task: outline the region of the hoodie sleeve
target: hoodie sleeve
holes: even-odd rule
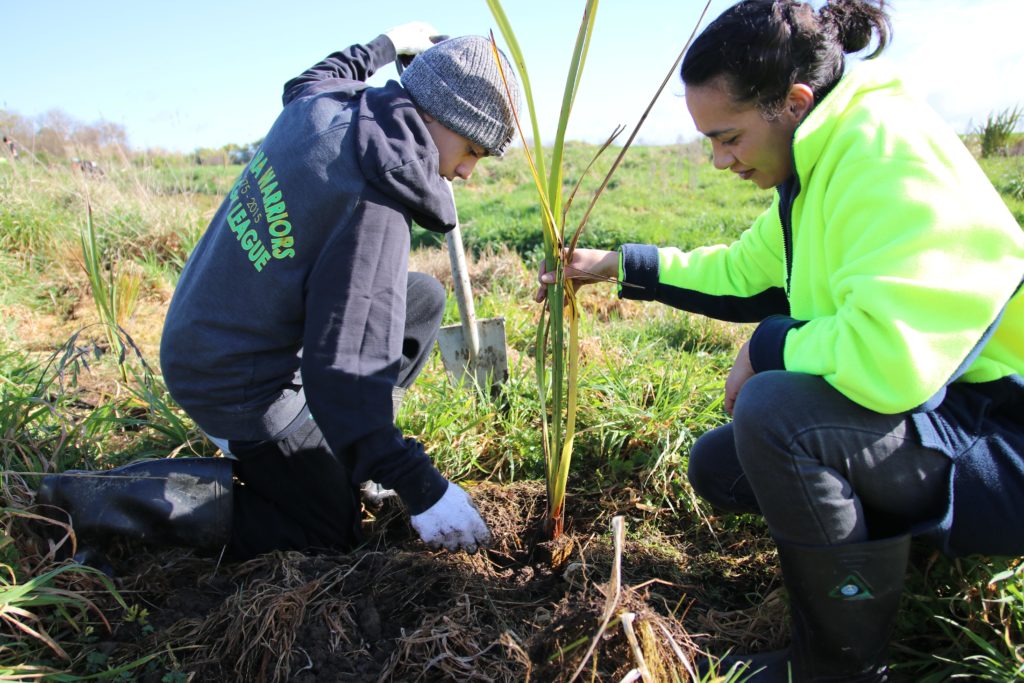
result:
[[[348,464],[354,485],[370,479],[397,491],[412,514],[419,514],[439,500],[448,484],[417,441],[403,436],[393,423],[391,394],[399,373],[404,332],[410,222],[405,213],[383,196],[368,188],[320,254],[307,282],[306,315],[301,373],[307,401],[332,450]]]
[[[782,232],[776,203],[732,244],[703,247],[685,252],[675,248],[630,244],[622,245],[620,261],[620,297],[629,299],[654,300],[678,308],[718,319],[736,322],[757,322],[770,315],[790,312],[782,280],[784,275]]]
[[[396,54],[392,41],[383,34],[364,45],[354,45],[330,55],[320,62],[285,84],[282,100],[285,106],[303,93],[308,85],[331,79],[342,79],[361,83],[366,81],[380,68],[394,61]]]

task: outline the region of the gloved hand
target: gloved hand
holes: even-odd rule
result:
[[[439,32],[431,25],[425,22],[412,22],[391,28],[384,33],[393,43],[397,55],[416,55],[431,47],[440,37]]]
[[[443,547],[450,551],[463,549],[472,554],[480,547],[488,546],[491,541],[491,534],[470,497],[460,486],[449,482],[448,487],[441,499],[431,507],[422,513],[411,517],[411,522],[421,539],[433,548]]]

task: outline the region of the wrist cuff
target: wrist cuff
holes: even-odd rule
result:
[[[756,372],[785,369],[784,356],[785,338],[789,331],[803,325],[807,321],[800,321],[784,315],[773,315],[763,320],[754,331],[748,349],[752,368]]]
[[[620,268],[620,278],[621,282],[638,286],[619,286],[619,297],[624,299],[645,300],[654,300],[656,295],[659,275],[659,254],[656,246],[639,244],[626,244],[621,247]]]
[[[449,482],[433,465],[429,467],[424,467],[419,471],[415,481],[404,481],[397,483],[394,487],[411,515],[420,514],[430,508],[442,498],[448,487]]]
[[[372,62],[377,70],[395,61],[397,54],[394,44],[390,38],[385,34],[381,34],[368,43],[365,46],[372,56]]]

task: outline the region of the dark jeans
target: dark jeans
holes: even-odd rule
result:
[[[275,439],[257,442],[230,441],[230,451],[236,457],[232,538],[230,548],[233,557],[246,558],[273,550],[346,549],[358,543],[360,526],[358,482],[352,483],[345,463],[332,452],[307,407]],[[447,297],[443,288],[433,277],[420,273],[409,273],[406,324],[398,386],[405,389],[411,385],[427,361],[437,336]]]
[[[762,513],[773,536],[785,541],[813,545],[852,543],[899,533],[941,517],[948,503],[951,461],[943,452],[922,446],[909,416],[877,414],[852,402],[819,377],[789,372],[774,371],[756,374],[742,388],[735,407],[733,422],[702,435],[695,444],[690,455],[688,476],[697,493],[721,510]]]

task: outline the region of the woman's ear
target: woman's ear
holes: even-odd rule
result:
[[[796,123],[800,123],[813,107],[815,102],[814,94],[812,90],[808,85],[801,83],[797,83],[792,85],[787,96],[784,113],[792,117]]]
[[[426,112],[421,109],[419,111],[420,115],[425,124],[430,124],[434,123],[436,119],[432,116]]]

